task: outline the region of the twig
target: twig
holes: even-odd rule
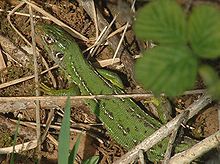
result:
[[[11,18],[10,20],[12,13],[13,15],[15,11],[22,7],[22,6],[26,3],[22,2],[16,6],[7,16],[7,19],[12,28],[16,31],[14,32],[18,32],[17,33],[29,46],[33,46],[32,45],[25,37],[26,36],[23,36],[21,32],[15,27],[11,21]],[[54,78],[51,72],[50,71],[48,72],[50,77],[52,81],[54,86],[56,86],[56,83]],[[43,64],[44,64],[47,69],[48,69],[48,66],[44,58],[42,57]],[[38,51],[37,54],[39,55]]]
[[[88,41],[89,39],[78,32],[67,25],[58,19],[47,12],[41,8],[34,4],[26,0],[22,0],[34,9],[42,14],[47,17],[51,19],[50,20],[62,27],[72,34],[73,36],[84,41]]]
[[[6,66],[3,56],[1,49],[0,50],[0,71],[6,68]]]
[[[104,39],[105,41],[107,37],[110,32],[110,29],[113,24],[115,21],[117,17],[117,16],[118,15],[114,16],[113,20],[111,22],[107,27],[106,30],[105,30],[96,44],[96,46],[93,50],[90,56],[92,57],[95,53],[101,44],[102,42],[103,44]]]
[[[220,130],[208,137],[203,140],[189,149],[184,151],[184,152],[179,153],[172,157],[170,161],[169,160],[169,164],[176,164],[176,163],[180,164],[184,164],[189,163],[203,154],[216,147],[220,145]]]
[[[163,164],[168,164],[169,159],[170,159],[173,146],[174,143],[177,135],[178,130],[182,123],[185,122],[186,118],[188,117],[189,111],[187,110],[183,112],[187,112],[187,113],[182,115],[182,118],[181,116],[178,122],[177,121],[176,127],[172,133],[169,140],[168,146],[166,152],[164,156]]]
[[[72,127],[70,128],[70,132],[82,133],[84,135],[88,135],[97,140],[98,142],[103,144],[104,143],[102,139],[97,136],[97,135],[92,133],[87,130],[91,129],[95,129],[97,132],[97,127],[96,129],[91,126],[85,125],[87,124],[82,125],[83,124],[77,123],[79,124],[71,125]],[[32,122],[23,122],[22,120],[21,125],[24,125],[31,128],[35,128],[36,127],[36,123]],[[49,125],[48,127],[54,129],[59,130],[61,129],[61,125]],[[41,124],[41,127],[46,127],[48,126],[45,124]],[[48,132],[47,137],[49,134]],[[82,127],[80,127],[81,124]]]
[[[51,109],[48,115],[47,121],[46,124],[44,131],[43,135],[42,133],[41,142],[43,143],[46,138],[48,131],[53,120],[54,116],[54,109]]]
[[[30,150],[36,148],[37,146],[37,140],[33,140],[33,141],[26,142],[22,144],[15,145],[15,149],[14,149],[16,153],[18,153],[24,151]],[[13,146],[10,147],[0,148],[0,154],[8,154],[13,152]]]
[[[30,14],[18,12],[14,12],[15,15],[26,16],[26,17],[30,17]],[[35,15],[33,15],[34,18],[38,18],[47,20],[51,20],[47,17]],[[1,9],[0,8],[0,12],[5,12],[5,10]],[[13,11],[7,11],[6,12],[10,13]]]
[[[144,159],[144,152],[141,148],[141,151],[140,149],[138,153],[140,164],[145,164],[146,163]]]
[[[122,34],[121,39],[120,39],[117,47],[114,54],[112,59],[113,59],[112,63],[110,64],[113,64],[118,52],[123,40],[125,36],[125,34],[128,28],[129,24],[129,22],[127,22],[124,30]]]
[[[30,57],[19,48],[7,38],[1,35],[0,36],[0,43],[1,47],[8,58],[12,60],[17,63],[17,64],[21,66],[28,67],[29,64],[30,66]]]
[[[101,99],[106,98],[104,99],[119,98],[133,98],[144,97],[146,98],[155,96],[152,94],[119,94],[117,95],[97,95],[79,96],[70,96],[70,99],[73,100],[91,99]],[[67,97],[68,96],[37,96],[31,97],[32,96],[28,97],[0,97],[0,102],[11,101],[15,102],[16,101],[32,101],[36,100],[45,101],[56,101],[60,100],[65,101]]]
[[[218,102],[218,119],[219,131],[220,129],[220,102]]]
[[[95,7],[94,0],[88,0],[86,1],[91,1],[91,5],[93,10],[93,13],[94,17],[93,17],[96,30],[96,39],[99,35],[98,23],[97,19],[96,8]]]
[[[31,29],[32,45],[33,53],[34,67],[34,71],[35,87],[36,87],[35,92],[36,96],[38,96],[40,95],[39,86],[39,77],[38,70],[37,57],[36,48],[35,35],[34,24],[34,20],[33,15],[32,8],[33,7],[29,6],[30,19]],[[37,100],[35,101],[36,105],[36,122],[37,126],[36,126],[38,145],[38,160],[40,163],[41,155],[41,137],[40,120],[40,104],[39,100]]]
[[[0,89],[2,89],[6,87],[10,87],[9,86],[17,84],[31,79],[34,78],[34,75],[30,75],[32,76],[29,76],[21,78],[14,80],[4,83],[0,84]],[[59,67],[57,66],[59,65],[56,65],[52,67],[46,70],[45,70],[40,73],[41,75],[47,73],[47,72],[52,70]]]
[[[178,121],[182,116],[186,114],[185,111],[177,116],[172,120],[165,125],[163,126],[150,136],[130,151],[124,155],[118,160],[113,164],[121,164],[128,163],[137,158],[139,149],[142,149],[146,151],[150,149],[152,147],[170,134],[172,133],[172,132],[175,128]],[[195,115],[197,113],[204,107],[211,102],[211,98],[209,95],[205,95],[201,97],[186,109],[187,110],[189,110],[189,115],[188,119],[189,119]]]

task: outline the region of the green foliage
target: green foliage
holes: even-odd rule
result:
[[[93,156],[89,158],[82,162],[82,164],[97,164],[99,160],[99,156]]]
[[[186,15],[181,7],[177,3],[175,0],[155,0],[150,2],[138,12],[134,28],[136,35],[142,39],[147,40],[152,40],[159,45],[143,53],[143,57],[136,62],[135,69],[135,75],[138,81],[142,84],[145,89],[151,89],[155,94],[164,93],[169,96],[175,96],[180,94],[184,91],[193,87],[198,71],[198,65],[200,58],[205,58],[212,59],[220,56],[220,12],[216,8],[209,4],[201,4],[194,7],[192,13]],[[220,84],[215,83],[216,87]],[[207,84],[209,88],[212,86]]]
[[[74,161],[76,157],[80,143],[80,138],[81,134],[77,139],[75,145],[74,145],[72,150],[71,151],[69,158],[69,164],[75,163],[74,162]]]
[[[148,58],[143,58],[136,63],[136,68],[137,80],[143,84],[144,84],[146,88],[151,88],[154,93],[158,94],[162,91],[171,96],[175,96],[175,94],[179,94],[183,92],[187,87],[187,89],[192,87],[195,80],[197,68],[197,60],[192,55],[188,47],[184,46],[175,47],[175,49],[171,47],[159,46],[159,47],[151,49],[144,54]],[[142,78],[146,76],[148,78]],[[171,87],[174,90],[170,90]],[[175,92],[172,91],[175,90]]]
[[[162,44],[172,44],[170,43],[177,44],[186,43],[186,22],[184,13],[179,5],[176,4],[175,1],[171,0],[155,0],[150,3],[144,7],[142,8],[140,12],[138,12],[137,19],[134,27],[136,32],[137,36],[143,39],[152,40],[156,41]]]
[[[77,140],[70,153],[69,152],[70,131],[70,112],[71,106],[70,97],[68,96],[65,107],[64,117],[63,118],[60,132],[59,136],[58,155],[58,164],[73,164],[77,154],[80,143],[80,139],[81,135],[77,138]],[[92,156],[83,162],[83,164],[97,164],[99,160],[99,156]]]
[[[220,45],[219,47],[220,39],[220,13],[218,9],[212,6],[206,5],[203,4],[194,8],[191,15],[190,14],[188,25],[188,32],[189,30],[188,36],[190,44],[194,53],[199,56],[203,58],[215,58],[220,56]]]
[[[58,164],[66,164],[68,163],[69,153],[69,149],[70,133],[70,106],[71,108],[70,100],[69,96],[68,96],[65,107],[64,117],[63,118],[60,132],[59,137],[58,154]]]
[[[13,143],[13,150],[10,161],[10,164],[14,164],[15,162],[14,163],[15,159],[15,148],[17,140],[18,133],[20,124],[20,119],[18,119],[15,133]]]
[[[219,99],[220,97],[220,80],[217,73],[215,72],[213,68],[207,65],[204,65],[200,67],[199,70],[200,75],[203,79],[205,83],[208,87],[208,92],[214,96],[212,97]]]

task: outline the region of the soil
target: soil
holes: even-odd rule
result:
[[[71,128],[75,130],[71,134],[71,147],[73,146],[80,132],[78,131],[86,131],[86,135],[81,135],[81,139],[76,163],[78,163],[94,155],[100,155],[100,163],[111,163],[116,160],[126,152],[123,148],[116,144],[106,132],[100,121],[91,113],[85,104],[80,104],[73,107],[71,111],[71,116],[72,124],[76,125]],[[58,19],[62,21],[83,35],[90,39],[88,42],[76,39],[82,51],[94,43],[96,32],[94,23],[85,10],[75,1],[64,0],[60,1],[52,0],[47,0],[43,2],[39,0],[34,0],[38,5]],[[134,62],[132,58],[140,53],[141,49],[148,47],[146,44],[137,41],[131,27],[126,34],[126,39],[123,43],[125,54],[129,56],[123,58],[127,61],[123,63],[118,63],[106,68],[118,72],[122,79],[128,92],[137,92],[136,82],[133,78],[132,66]],[[193,131],[189,130],[189,135],[197,139],[201,139],[211,135],[218,130],[218,111],[219,105],[214,103],[205,109],[190,121],[190,126],[194,127]],[[7,20],[7,12],[13,9],[15,5],[18,5],[19,1],[15,0],[0,1],[0,8],[5,11],[0,13],[1,23],[0,25],[1,29],[0,34],[9,39],[19,48],[27,45],[12,28]],[[33,75],[34,70],[32,62],[30,67],[24,67],[18,64],[16,60],[12,60],[3,52],[7,67],[0,71],[0,84],[28,76]],[[35,81],[31,79],[20,83],[6,87],[0,89],[0,97],[35,96]],[[16,122],[11,122],[5,126],[0,120],[0,147],[3,148],[13,145],[13,139],[15,132]],[[47,138],[42,145],[42,163],[57,163],[57,145]],[[13,14],[11,17],[12,22],[21,33],[31,42],[30,27],[30,21],[28,17]],[[35,109],[12,112],[1,113],[1,117],[9,119],[18,119],[18,116],[24,122],[35,122]],[[105,3],[101,1],[97,2],[97,8],[109,22],[114,14],[113,11],[118,10],[117,1],[112,0]],[[177,109],[174,115],[180,110],[184,110],[200,96],[198,95],[188,95],[175,98],[172,101],[172,108]],[[35,163],[38,155],[36,150],[29,150],[31,151],[22,152],[16,155],[16,163]],[[96,60],[113,58],[114,50],[109,46],[104,46],[98,50],[99,54],[89,59],[92,64]],[[53,70],[52,73],[54,76],[58,89],[68,87],[68,83],[61,71]],[[112,29],[116,29],[123,25],[128,18],[124,15],[132,16],[124,10],[113,25]],[[41,109],[41,124],[45,124],[47,120],[49,113],[52,109]],[[40,81],[52,87],[51,77],[48,74],[40,75]],[[62,117],[57,113],[63,113],[58,109],[56,109],[55,116],[52,124],[60,125]],[[26,134],[18,134],[17,143],[22,143],[35,138],[22,136]],[[49,132],[56,140],[59,132],[56,128],[52,128]],[[44,70],[45,66],[42,64],[42,60],[38,56],[38,71]],[[53,63],[41,49],[41,54],[48,63],[50,67]],[[21,127],[27,127],[27,135],[32,132],[35,127],[22,124]],[[0,163],[5,163],[9,162],[9,156],[0,156]],[[202,82],[199,79],[195,89],[204,89]],[[20,8],[19,12],[28,13],[28,6]],[[42,22],[51,23],[51,21],[40,19],[35,19],[36,22]],[[178,1],[184,6],[189,1],[183,0]],[[136,6],[140,7],[144,3],[139,1]],[[209,2],[218,4],[219,1],[209,0]],[[35,12],[36,16],[42,14]],[[121,64],[123,64],[124,68],[120,68]],[[128,7],[129,3],[125,1]]]

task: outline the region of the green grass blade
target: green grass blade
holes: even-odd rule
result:
[[[73,149],[71,151],[69,158],[69,164],[73,164],[77,154],[80,143],[80,141],[81,135],[79,135],[77,139],[75,144],[74,145]]]
[[[68,163],[69,151],[70,134],[70,108],[71,106],[70,101],[70,97],[68,96],[65,107],[64,117],[63,118],[60,132],[59,137],[58,154],[58,164],[66,164]]]
[[[99,156],[93,156],[89,158],[82,162],[82,164],[97,164],[99,160]]]
[[[10,160],[10,164],[14,164],[15,158],[15,147],[18,134],[18,132],[20,124],[20,119],[18,118],[16,129],[13,142],[13,150],[12,155]]]

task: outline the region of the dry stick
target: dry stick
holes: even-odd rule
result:
[[[30,14],[17,12],[14,12],[15,15],[26,16],[26,17],[30,17]],[[41,18],[39,19],[51,20],[47,17],[35,15],[33,15],[34,18],[39,18],[37,19]],[[5,12],[5,10],[1,9],[0,8],[0,12]],[[13,11],[7,11],[6,12],[10,13]]]
[[[123,32],[127,25],[126,24],[121,27],[117,29],[108,35],[107,39],[108,39],[114,36],[119,33]],[[129,23],[128,27],[132,26],[130,24]]]
[[[70,96],[70,100],[75,100],[92,99],[102,99],[121,98],[147,98],[154,97],[154,95],[152,94],[143,94],[135,93],[133,94],[126,94],[108,95],[103,95],[105,94],[99,95],[91,95],[85,96],[87,95],[79,96]],[[0,97],[0,102],[7,102],[24,101],[28,102],[27,101],[31,103],[32,102],[35,100],[39,100],[44,102],[47,101],[53,101],[53,102],[57,101],[62,102],[60,101],[65,101],[67,97],[65,96],[37,96],[31,97],[31,96],[29,97]],[[193,112],[192,110],[191,112]],[[193,115],[195,115],[194,113]]]
[[[94,5],[94,0],[89,0],[87,1],[92,1],[91,5],[93,10],[93,13],[94,17],[93,17],[96,31],[96,38],[98,38],[99,34],[98,24],[96,11],[95,4]]]
[[[89,39],[78,32],[58,19],[47,12],[41,8],[34,4],[26,0],[22,0],[34,9],[42,14],[47,17],[51,19],[50,20],[62,27],[68,31],[72,35],[75,37],[84,41],[88,41]]]
[[[0,71],[6,68],[6,66],[3,56],[1,49],[0,50]]]
[[[7,19],[8,21],[11,26],[15,31],[24,41],[30,45],[31,45],[27,39],[23,36],[13,24],[14,23],[12,23],[10,18],[13,13],[20,8],[26,3],[24,2],[22,2],[16,6],[7,16]]]
[[[30,75],[32,76],[29,76],[21,78],[14,80],[4,83],[0,84],[0,89],[2,89],[6,87],[10,87],[9,86],[17,84],[31,79],[34,78],[34,75]],[[56,68],[58,68],[58,65],[56,65],[48,69],[43,71],[40,73],[41,75],[46,73]]]
[[[118,45],[116,49],[112,59],[113,59],[112,63],[110,64],[114,64],[114,61],[116,57],[120,47],[125,36],[125,34],[130,24],[130,23],[129,19],[126,24],[123,32],[120,40],[119,41]],[[131,11],[135,11],[135,8],[134,8],[136,0],[134,0],[131,7]]]
[[[90,54],[98,44],[99,42],[100,44],[100,40],[102,36],[103,36],[107,29],[107,27],[103,29],[100,34],[96,39],[93,45],[89,47],[85,50],[82,52],[84,53],[89,50],[90,50]]]
[[[187,113],[183,112],[177,116],[172,120],[167,123],[167,124],[163,126],[150,136],[147,138],[142,142],[120,158],[120,159],[113,163],[116,164],[121,164],[128,163],[136,159],[138,155],[138,151],[141,149],[145,150],[146,151],[165,138],[170,134],[172,133],[172,132],[176,127],[176,125],[181,117]],[[207,95],[205,95],[201,97],[187,108],[186,110],[189,110],[189,115],[188,119],[192,118],[192,117],[200,111],[204,107],[211,102],[211,96],[210,96],[206,94]]]
[[[220,131],[220,102],[218,102],[218,122],[219,128],[218,128]]]
[[[55,107],[55,108],[59,106],[63,107],[65,106],[66,96],[44,96],[40,97],[0,97],[0,104],[1,102],[0,109],[0,113],[11,112],[22,110],[32,109],[35,107],[33,103],[34,100],[38,99],[42,102],[40,102],[40,106],[43,108],[48,108]],[[154,95],[152,94],[124,94],[120,95],[103,95],[83,96],[72,96],[71,99],[71,106],[82,105],[83,105],[83,101],[81,101],[79,100],[86,99],[92,99],[97,98],[95,99],[108,98],[106,99],[115,98],[147,98],[154,97]]]
[[[113,64],[118,52],[123,40],[125,36],[125,34],[128,28],[129,24],[129,22],[127,22],[124,30],[120,40],[119,41],[118,45],[116,49],[112,59],[113,59],[112,63],[110,64]]]
[[[70,100],[75,100],[92,99],[101,99],[106,98],[104,99],[119,98],[141,98],[139,97],[146,98],[152,97],[155,95],[151,94],[119,94],[117,95],[97,95],[79,96],[70,96]],[[0,102],[4,102],[9,101],[13,102],[18,101],[29,101],[30,103],[36,100],[45,101],[65,101],[67,98],[67,96],[32,96],[28,97],[0,97]]]
[[[102,144],[104,143],[103,140],[94,134],[90,132],[86,131],[87,130],[91,129],[92,127],[93,126],[89,126],[86,124],[82,125],[79,122],[79,126],[77,123],[77,125],[71,125],[74,126],[70,128],[70,132],[82,133],[84,135],[88,135],[95,139],[100,143]],[[21,121],[21,123],[20,121],[21,125],[26,126],[30,128],[34,128],[36,127],[36,123],[32,122],[27,122]],[[61,129],[61,125],[49,125],[49,128],[56,129],[54,130],[59,130]],[[47,125],[45,124],[41,124],[41,127],[47,127]],[[13,120],[11,121],[16,122],[16,120]],[[97,128],[95,128],[97,129],[93,128],[94,129],[98,131]],[[47,137],[49,134],[48,132]],[[80,128],[80,124],[81,126]]]
[[[114,16],[113,20],[111,22],[107,27],[105,31],[104,31],[102,36],[100,38],[96,46],[92,52],[90,56],[93,56],[99,47],[103,42],[105,40],[106,40],[107,37],[110,31],[109,31],[111,27],[115,21],[117,17],[117,16],[118,15]]]
[[[48,131],[53,120],[54,116],[54,109],[51,109],[48,115],[48,116],[45,129],[43,134],[42,135],[41,140],[42,144],[46,138]]]
[[[189,149],[184,151],[184,152],[179,153],[173,156],[169,162],[169,164],[177,164],[175,163],[181,164],[185,164],[189,163],[203,154],[216,147],[220,145],[220,130],[210,136],[206,138]]]
[[[0,36],[0,43],[1,47],[4,52],[4,53],[8,58],[8,59],[13,61],[19,65],[19,66],[28,67],[30,64],[30,57],[19,48],[7,38],[1,35]]]
[[[184,120],[188,117],[189,111],[187,110],[183,112],[186,112],[186,114],[182,115],[182,118],[180,118],[178,124],[177,122],[176,127],[175,129],[172,133],[169,140],[166,152],[164,156],[164,159],[162,163],[164,164],[168,164],[169,159],[170,159],[173,146],[174,143],[176,138],[177,134],[179,128],[183,122],[187,122]]]
[[[22,2],[16,6],[7,16],[7,19],[9,23],[11,26],[20,37],[30,46],[32,46],[32,44],[23,36],[21,32],[19,32],[19,30],[15,27],[11,21],[11,20],[10,18],[13,13],[25,4],[26,3]],[[56,86],[56,82],[55,79],[50,71],[48,72],[54,86]],[[41,57],[43,62],[43,63],[47,69],[49,68],[47,63],[43,57]]]
[[[2,148],[0,148],[0,154],[8,154],[14,152],[15,149],[15,152],[18,153],[24,151],[30,150],[36,148],[37,146],[37,140],[31,140],[33,141],[26,142],[21,144],[15,145],[15,148],[13,151],[13,146]]]
[[[98,66],[105,67],[111,65],[113,61],[113,64],[118,63],[120,62],[120,58],[115,58],[114,62],[113,59],[98,60],[96,60],[98,61],[93,63],[94,66]]]
[[[33,7],[29,6],[30,19],[31,29],[32,45],[33,52],[34,68],[34,75],[35,83],[36,91],[35,89],[36,96],[39,96],[40,94],[39,87],[39,83],[38,68],[37,59],[36,48],[35,35],[34,24],[34,20],[33,15],[32,8]],[[36,122],[37,126],[36,127],[38,144],[38,158],[39,164],[41,157],[41,137],[40,120],[40,104],[39,100],[37,100],[35,101],[36,105]]]
[[[144,151],[142,149],[138,151],[139,160],[140,164],[145,164],[146,163],[144,159]]]

